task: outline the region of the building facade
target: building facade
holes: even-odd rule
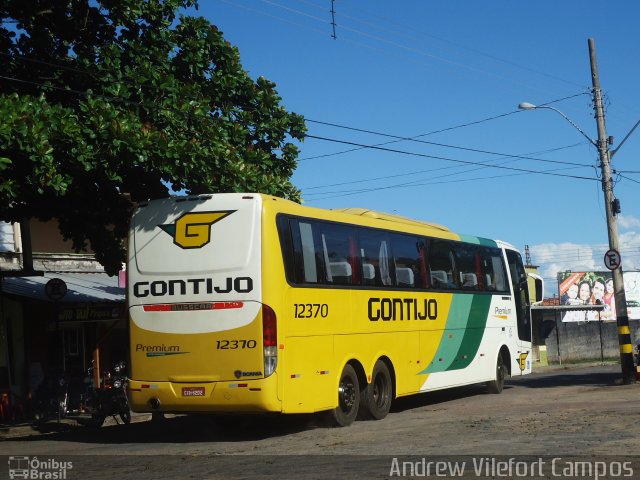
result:
[[[77,254],[59,233],[56,222],[32,221],[24,225],[0,223],[0,423],[10,423],[29,420],[40,397],[45,394],[45,388],[61,378],[65,379],[69,397],[69,408],[80,408],[87,370],[93,361],[100,371],[117,361],[126,360],[128,352],[124,290],[121,277],[109,277],[90,252]],[[24,239],[31,237],[31,256]]]

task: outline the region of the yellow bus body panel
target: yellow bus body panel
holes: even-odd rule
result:
[[[225,382],[194,382],[184,383],[131,380],[129,384],[129,400],[132,411],[139,412],[165,411],[172,412],[223,412],[254,413],[281,412],[281,403],[277,396],[278,374],[274,374],[264,379],[231,381]],[[157,409],[150,408],[149,402],[153,399],[157,399],[161,406]],[[191,392],[187,397],[184,392]],[[196,391],[198,395],[192,395]]]

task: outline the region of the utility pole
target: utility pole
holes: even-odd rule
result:
[[[611,176],[610,155],[605,125],[603,102],[596,60],[594,39],[590,38],[588,42],[591,68],[595,117],[597,122],[598,138],[597,146],[599,154],[602,177],[609,242],[609,252],[616,252],[618,256],[613,259],[620,259],[620,253],[616,213],[619,213],[619,205],[617,201],[614,207],[613,182]],[[611,265],[613,280],[621,364],[624,384],[631,384],[636,382],[636,373],[633,361],[633,349],[631,338],[621,262],[617,266]]]
[[[338,39],[337,38],[336,33],[335,13],[335,0],[331,0],[331,8],[332,20],[333,34],[331,35],[334,40]]]

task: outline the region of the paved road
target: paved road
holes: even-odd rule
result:
[[[388,478],[393,458],[460,456],[470,461],[482,456],[530,456],[534,462],[537,456],[583,456],[603,459],[612,455],[629,455],[640,450],[640,384],[625,386],[620,384],[620,367],[616,365],[550,371],[510,380],[501,396],[487,394],[482,386],[467,387],[397,400],[388,418],[381,421],[363,421],[346,428],[325,428],[312,416],[240,419],[220,424],[210,417],[186,416],[167,419],[161,423],[146,422],[102,428],[97,431],[79,427],[63,432],[12,438],[0,442],[3,455],[51,456],[82,455],[88,457],[73,457],[77,472],[83,471],[82,478],[108,478],[118,472],[118,478],[131,478],[142,470],[147,478],[247,478],[272,473],[279,479],[295,473],[295,478],[335,478],[339,471],[342,478],[359,478],[366,468],[370,475]]]

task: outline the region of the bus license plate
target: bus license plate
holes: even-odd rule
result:
[[[205,396],[205,388],[203,387],[183,387],[182,390],[182,396],[192,397],[193,396]]]

